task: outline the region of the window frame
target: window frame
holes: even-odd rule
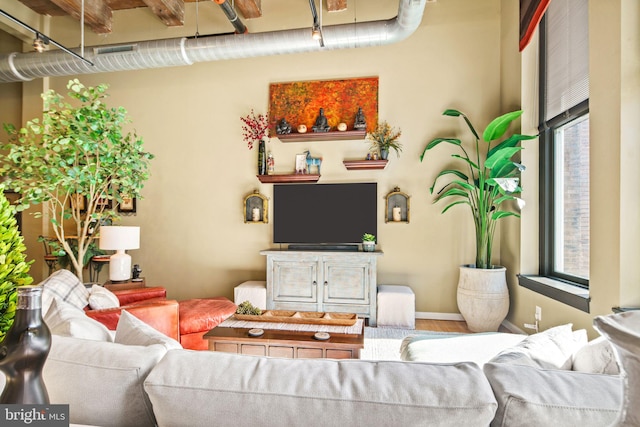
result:
[[[590,312],[589,279],[574,276],[554,271],[554,205],[555,199],[554,179],[555,159],[554,150],[555,146],[554,139],[555,130],[589,113],[589,98],[584,101],[546,121],[546,79],[547,53],[546,34],[547,18],[545,14],[539,25],[539,83],[538,87],[539,113],[539,260],[539,275],[518,275],[519,285],[588,313]]]

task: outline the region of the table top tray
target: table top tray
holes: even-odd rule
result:
[[[307,312],[299,311],[273,310],[266,310],[260,315],[234,314],[234,317],[239,320],[262,322],[291,323],[306,324],[332,325],[351,326],[355,324],[357,320],[357,315],[352,313]]]

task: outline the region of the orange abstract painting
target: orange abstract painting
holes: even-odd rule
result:
[[[378,119],[378,78],[374,77],[339,80],[306,81],[283,83],[274,83],[270,85],[269,120],[271,127],[271,134],[275,136],[275,124],[284,117],[294,130],[300,125],[306,125],[310,131],[322,107],[332,131],[342,122],[346,124],[348,130],[352,130],[358,108],[362,108],[367,125],[367,132],[375,129]]]

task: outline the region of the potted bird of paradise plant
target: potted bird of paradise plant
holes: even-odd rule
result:
[[[497,117],[489,123],[482,134],[482,141],[468,117],[458,110],[448,109],[442,115],[462,118],[475,139],[474,151],[468,151],[459,138],[445,137],[435,138],[428,143],[420,157],[422,162],[427,152],[443,143],[452,145],[462,152],[451,155],[461,167],[443,169],[438,173],[430,190],[433,195],[436,185],[442,181],[446,181],[436,193],[434,202],[448,202],[442,213],[457,205],[466,205],[470,208],[475,228],[476,257],[475,264],[460,267],[460,277],[458,285],[458,306],[470,329],[475,332],[496,331],[508,312],[509,298],[506,283],[506,268],[491,264],[494,237],[498,220],[511,216],[520,217],[515,207],[522,201],[517,196],[521,191],[519,175],[526,168],[513,158],[521,149],[521,141],[535,138],[537,136],[514,134],[497,143],[505,134],[511,123],[522,115],[522,110],[510,112]]]

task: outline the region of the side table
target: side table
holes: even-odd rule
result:
[[[144,288],[146,287],[146,281],[144,277],[139,279],[132,279],[127,282],[122,282],[114,283],[110,280],[104,283],[104,288],[105,288],[111,291]]]

